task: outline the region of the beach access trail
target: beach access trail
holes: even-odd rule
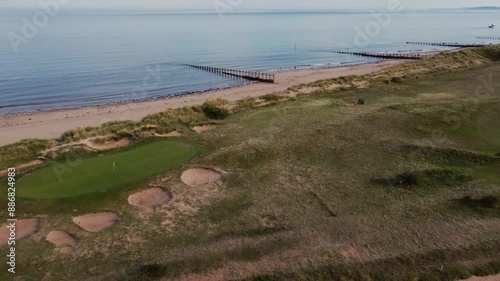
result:
[[[60,137],[62,133],[80,127],[97,126],[110,121],[132,120],[137,121],[148,115],[160,112],[170,108],[176,108],[186,106],[199,105],[209,99],[223,98],[232,101],[237,101],[247,97],[258,97],[266,94],[285,91],[292,86],[304,83],[309,83],[324,79],[353,75],[363,75],[381,70],[387,67],[406,62],[401,60],[386,60],[377,62],[342,67],[293,70],[275,73],[276,80],[274,84],[264,83],[256,83],[224,89],[207,91],[199,93],[146,101],[124,103],[76,108],[13,114],[0,116],[0,147],[9,144],[28,138],[56,139]]]

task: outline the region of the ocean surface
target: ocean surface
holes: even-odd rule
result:
[[[405,11],[390,14],[383,10],[293,11],[228,11],[220,17],[215,11],[118,11],[96,10],[62,10],[44,24],[41,10],[3,10],[0,3],[0,115],[12,113],[84,106],[162,97],[239,85],[248,82],[243,79],[227,77],[184,66],[184,64],[194,64],[260,71],[276,71],[294,68],[307,68],[368,62],[372,59],[333,54],[325,51],[332,50],[370,51],[378,52],[423,51],[443,48],[417,45],[406,45],[407,41],[475,43],[496,41],[475,38],[485,36],[500,36],[500,10],[431,10]],[[23,38],[16,53],[11,43],[12,34],[23,36],[24,18],[31,22],[37,12],[42,22],[36,33]],[[487,29],[488,25],[496,23],[498,29]],[[377,16],[380,24],[374,23]]]

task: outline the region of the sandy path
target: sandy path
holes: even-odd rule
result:
[[[496,275],[481,277],[475,277],[475,276],[465,280],[461,280],[464,281],[500,281],[500,274]]]
[[[94,106],[81,108],[18,114],[0,116],[0,147],[26,138],[35,138],[54,139],[59,137],[64,132],[78,127],[91,126],[97,126],[108,121],[127,120],[139,120],[147,115],[159,112],[169,108],[175,108],[184,106],[201,104],[208,99],[221,98],[236,101],[246,97],[258,97],[269,93],[284,91],[294,85],[313,82],[322,79],[333,78],[350,75],[362,75],[374,72],[386,67],[405,62],[401,60],[387,60],[374,63],[329,69],[316,69],[298,70],[276,73],[276,84],[258,83],[226,89],[210,91],[202,93],[151,101],[119,104],[115,105]]]

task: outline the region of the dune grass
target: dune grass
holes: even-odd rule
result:
[[[46,140],[38,139],[26,139],[7,146],[0,147],[0,170],[1,170],[36,159],[36,158],[41,156],[42,152],[47,149],[51,146],[50,141]]]
[[[94,193],[101,193],[124,186],[133,184],[137,182],[174,167],[187,161],[195,155],[197,149],[176,141],[165,140],[145,144],[122,151],[107,153],[103,155],[96,155],[86,158],[54,162],[19,179],[18,184],[23,187],[18,192],[18,196],[27,199],[53,199],[73,197]]]

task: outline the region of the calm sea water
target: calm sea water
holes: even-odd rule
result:
[[[434,47],[406,45],[405,41],[458,42],[469,43],[486,41],[475,38],[479,36],[500,36],[498,30],[485,28],[500,19],[500,11],[446,10],[418,11],[407,11],[393,15],[389,25],[380,29],[380,33],[370,37],[369,43],[364,41],[355,46],[356,28],[363,29],[374,20],[373,13],[381,13],[374,11],[262,11],[225,13],[223,20],[214,12],[132,11],[82,11],[70,10],[62,11],[25,44],[21,45],[16,55],[6,35],[12,32],[20,35],[23,24],[22,17],[32,18],[36,10],[2,10],[0,5],[0,114],[111,103],[137,99],[160,97],[237,85],[245,82],[244,80],[226,77],[183,66],[183,64],[198,64],[259,71],[275,71],[280,69],[299,68],[366,62],[363,58],[338,55],[320,51],[344,49],[371,51],[429,50]]]

